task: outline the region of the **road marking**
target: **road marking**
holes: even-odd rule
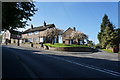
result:
[[[120,73],[115,71],[105,69],[101,69],[101,68],[90,65],[85,64],[81,63],[79,63],[72,61],[61,58],[50,55],[46,54],[43,54],[43,55],[57,59],[61,60],[74,64],[84,67],[95,70],[109,74],[119,77],[120,77]]]

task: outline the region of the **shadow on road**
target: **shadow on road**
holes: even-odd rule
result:
[[[28,54],[30,54],[30,56],[31,56],[36,59],[37,59],[37,62],[41,62],[41,56],[42,57],[46,58],[45,57],[51,58],[48,56],[51,56],[56,57],[67,60],[73,61],[79,63],[84,63],[85,64],[94,66],[106,69],[115,71],[120,72],[120,68],[119,70],[120,66],[120,61],[114,61],[102,59],[93,58],[83,57],[68,56],[51,54],[44,53],[44,52],[45,51],[37,50],[28,50],[24,49],[12,48],[8,48],[16,52],[18,52],[19,55],[21,52],[21,55],[27,54],[29,56]],[[3,56],[3,61],[4,65],[3,66],[4,68],[5,64],[10,63],[8,62],[4,63],[5,59],[6,61],[7,58]],[[46,59],[44,59],[42,60],[43,62],[41,63],[49,64],[46,62],[50,62]],[[5,47],[3,47],[3,53],[2,53],[3,55],[5,51]],[[7,70],[4,69],[8,67],[6,67],[3,69],[3,72]],[[56,61],[56,62],[60,64],[62,63],[60,63]],[[8,54],[10,54],[9,51]],[[13,66],[15,65],[10,65]],[[42,54],[46,54],[44,55]],[[47,57],[46,55],[47,55],[48,55]],[[57,64],[55,63],[53,63],[55,64]],[[35,53],[36,52],[38,53]]]

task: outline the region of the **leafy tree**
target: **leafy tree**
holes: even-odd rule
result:
[[[54,44],[54,39],[59,37],[57,36],[60,35],[63,33],[63,30],[56,28],[51,28],[44,31],[44,36],[47,36],[46,39],[49,38],[50,39],[51,38],[52,39],[51,44]]]
[[[2,5],[2,27],[3,25],[2,30],[6,29],[11,31],[12,33],[12,30],[19,28],[23,28],[27,25],[27,21],[30,20],[31,21],[30,17],[31,17],[36,13],[34,12],[38,10],[36,9],[34,4],[32,3],[34,2],[3,2]]]
[[[85,34],[81,32],[77,31],[73,31],[71,34],[71,38],[73,39],[77,39],[78,43],[79,46],[80,44],[80,42],[81,40],[84,46],[84,40],[86,39],[87,41],[88,37],[86,34]]]
[[[94,45],[93,41],[89,40],[88,41],[88,46],[93,47]]]
[[[101,48],[101,45],[100,44],[96,44],[95,47],[96,48]]]

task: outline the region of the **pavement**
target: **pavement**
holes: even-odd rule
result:
[[[36,48],[32,48],[15,46],[3,46],[2,49],[2,59],[3,75],[3,79],[8,78],[30,78],[34,79],[49,78],[62,78],[60,79],[67,78],[77,79],[86,78],[93,78],[97,80],[101,78],[104,79],[108,80],[119,79],[120,77],[120,73],[119,66],[120,68],[119,62],[120,64],[119,58],[119,54],[114,54],[103,52],[102,51],[93,53],[91,52],[72,52],[54,51],[44,50]]]

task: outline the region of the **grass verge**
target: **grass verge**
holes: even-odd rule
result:
[[[58,43],[53,44],[55,45],[46,43],[43,45],[46,45],[52,47],[87,47],[89,46],[80,45],[70,44],[72,45],[68,44],[64,44]]]
[[[104,49],[101,50],[111,53],[113,53],[112,50]],[[120,54],[120,52],[117,53]]]
[[[112,50],[104,49],[101,50],[111,53],[113,53]]]

